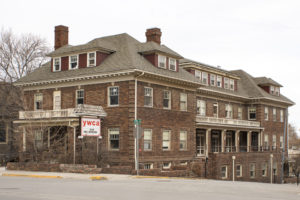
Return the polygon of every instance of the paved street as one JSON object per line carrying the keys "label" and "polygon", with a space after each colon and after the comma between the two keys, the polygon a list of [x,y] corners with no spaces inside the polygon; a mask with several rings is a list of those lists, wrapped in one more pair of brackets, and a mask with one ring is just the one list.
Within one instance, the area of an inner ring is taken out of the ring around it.
{"label": "paved street", "polygon": [[150,178],[140,179],[131,177],[111,180],[92,181],[87,179],[73,179],[69,178],[59,179],[29,178],[23,177],[10,177],[0,176],[0,200],[27,200],[46,199],[65,200],[70,199],[74,200],[97,199],[109,200],[118,199],[145,200],[162,199],[166,200],[199,199],[245,200],[250,199],[270,199],[274,200],[278,199],[287,200],[300,199],[300,188],[290,184],[280,185],[274,185],[259,183],[237,182],[233,183],[224,181],[204,180],[170,179]]}

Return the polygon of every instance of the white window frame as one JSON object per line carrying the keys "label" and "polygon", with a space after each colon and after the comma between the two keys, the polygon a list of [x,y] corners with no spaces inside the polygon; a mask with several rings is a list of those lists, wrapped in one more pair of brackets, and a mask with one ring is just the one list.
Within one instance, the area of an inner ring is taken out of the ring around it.
{"label": "white window frame", "polygon": [[[163,93],[163,108],[166,109],[171,109],[171,91],[167,90],[164,90]],[[168,100],[168,107],[165,107],[164,105],[164,101],[165,99]],[[168,95],[167,96],[164,94],[168,93]],[[167,97],[169,98],[166,98]]]}
{"label": "white window frame", "polygon": [[268,121],[269,119],[269,108],[265,106],[264,111],[264,117],[265,121]]}
{"label": "white window frame", "polygon": [[234,90],[235,88],[235,83],[233,79],[229,79],[229,88],[230,90]]}
{"label": "white window frame", "polygon": [[171,162],[164,162],[162,166],[163,169],[170,169],[171,167]]}
{"label": "white window frame", "polygon": [[181,130],[180,133],[179,138],[180,142],[180,146],[179,147],[181,151],[183,151],[187,150],[187,143],[188,139],[187,141],[188,134],[187,136],[187,131],[183,130]]}
{"label": "white window frame", "polygon": [[202,82],[203,84],[208,85],[208,73],[206,72],[202,72]]}
{"label": "white window frame", "polygon": [[[80,104],[78,104],[78,99],[81,98],[79,99],[83,99],[83,103],[82,103],[83,105],[85,100],[84,99],[84,89],[78,89],[80,90],[76,90],[76,97],[75,102],[76,106]],[[78,97],[78,93],[79,91],[83,91],[83,97]]]}
{"label": "white window frame", "polygon": [[[228,177],[228,168],[225,164],[225,166],[221,166],[221,178],[223,179],[227,179]],[[224,173],[223,170],[224,168],[225,170],[225,171]],[[223,177],[223,172],[224,174],[224,175]]]}
{"label": "white window frame", "polygon": [[[43,93],[37,93],[35,94],[34,95],[34,110],[43,110]],[[41,102],[40,103],[41,108],[37,108],[36,102],[37,104],[37,102]],[[41,99],[38,99],[38,97],[41,97]]]}
{"label": "white window frame", "polygon": [[202,72],[198,70],[195,70],[195,78],[201,81],[202,81]]}
{"label": "white window frame", "polygon": [[238,107],[238,119],[242,120],[243,118],[243,111],[242,107]]}
{"label": "white window frame", "polygon": [[274,86],[270,86],[270,92],[273,96],[275,93],[275,87]]}
{"label": "white window frame", "polygon": [[262,177],[267,177],[268,171],[268,164],[266,163],[262,163]]}
{"label": "white window frame", "polygon": [[216,86],[216,75],[214,74],[210,74],[210,85],[212,86]]}
{"label": "white window frame", "polygon": [[[61,71],[61,57],[57,57],[53,58],[53,67],[52,65],[53,69],[53,72]],[[59,62],[59,68],[60,69],[56,70],[56,63],[55,62],[58,58]]]}
{"label": "white window frame", "polygon": [[[180,111],[187,111],[187,105],[188,107],[187,102],[188,98],[187,100],[188,96],[187,93],[180,93]],[[185,105],[184,107],[182,106]]]}
{"label": "white window frame", "polygon": [[[97,55],[96,52],[97,51],[93,52],[89,52],[87,54],[87,67],[92,67],[96,66],[96,58],[97,60],[96,55]],[[90,64],[90,60],[93,60],[90,58],[90,54],[93,53],[94,53],[95,57],[94,58],[94,64],[92,65]]]}
{"label": "white window frame", "polygon": [[275,95],[280,96],[280,88],[279,87],[275,87]]}
{"label": "white window frame", "polygon": [[146,170],[153,169],[153,163],[145,163],[144,166],[145,171]]}
{"label": "white window frame", "polygon": [[[108,128],[108,149],[112,151],[119,151],[120,149],[120,129],[118,128]],[[112,148],[111,145],[111,135],[118,135],[118,140],[117,138],[118,142],[118,148]],[[119,133],[116,133],[117,132]]]}
{"label": "white window frame", "polygon": [[[80,68],[79,67],[79,55],[70,55],[69,58],[69,70],[72,70]],[[74,68],[70,67],[72,66],[71,59],[72,61],[72,57],[77,57],[77,66]]]}
{"label": "white window frame", "polygon": [[272,136],[272,149],[276,149],[277,145],[277,137],[274,133]]}
{"label": "white window frame", "polygon": [[[61,91],[59,90],[55,91],[53,91],[53,110],[61,110]],[[58,102],[56,98],[57,98],[58,96],[59,100]]]}
{"label": "white window frame", "polygon": [[277,122],[277,109],[275,108],[273,108],[272,115],[274,123],[276,120]]}
{"label": "white window frame", "polygon": [[[248,107],[248,120],[256,120],[257,118],[257,111],[256,107],[250,106],[252,107]],[[255,113],[255,118],[250,118],[250,114],[253,113]]]}
{"label": "white window frame", "polygon": [[268,149],[269,149],[269,136],[268,138],[269,135],[268,134],[264,134],[264,147]]}
{"label": "white window frame", "polygon": [[[241,164],[237,164],[236,167],[236,177],[242,177],[242,173],[243,169],[242,171],[242,165]],[[238,168],[237,170],[238,166],[240,167],[239,174],[238,173]]]}
{"label": "white window frame", "polygon": [[[255,163],[250,163],[249,166],[249,177],[253,179],[254,177],[255,179],[256,173],[255,167],[256,169]],[[251,175],[251,172],[253,171],[253,175]],[[253,166],[253,169],[252,168]]]}
{"label": "white window frame", "polygon": [[280,122],[284,122],[284,113],[282,109],[280,111]]}
{"label": "white window frame", "polygon": [[[111,107],[119,106],[119,96],[120,92],[118,91],[120,91],[119,86],[111,86],[109,87],[108,88],[108,96],[107,94],[108,98],[108,106]],[[118,95],[117,93],[118,104],[112,104],[111,102],[111,98],[109,97],[113,96],[117,96],[115,95],[111,95],[111,89],[115,89],[113,88],[117,88],[117,91]]]}
{"label": "white window frame", "polygon": [[[144,87],[144,107],[153,107],[153,88],[149,87]],[[149,98],[147,97],[151,97],[150,100],[150,104],[148,105],[146,105],[146,97]],[[150,93],[147,92],[150,91]]]}
{"label": "white window frame", "polygon": [[[177,71],[177,66],[176,59],[172,58],[169,58],[169,70],[173,71]],[[174,69],[171,68],[171,61],[175,62],[174,63]]]}
{"label": "white window frame", "polygon": [[280,136],[280,149],[283,149],[283,136]]}
{"label": "white window frame", "polygon": [[[152,135],[153,135],[152,133],[152,129],[144,129],[144,147],[144,151],[151,151],[152,149]],[[145,137],[147,132],[150,133],[149,138],[147,138]],[[145,148],[147,146],[145,145],[146,143],[149,144],[149,148]]]}
{"label": "white window frame", "polygon": [[[217,75],[217,87],[222,88],[222,84],[223,80],[222,81],[222,76]],[[218,84],[219,82],[220,84],[221,85]]]}
{"label": "white window frame", "polygon": [[225,77],[224,78],[224,89],[229,89],[229,78]]}
{"label": "white window frame", "polygon": [[[158,68],[166,69],[167,67],[167,62],[166,64],[167,58],[167,57],[162,55],[158,55]],[[159,64],[163,63],[165,65],[163,67]]]}
{"label": "white window frame", "polygon": [[[163,130],[162,135],[162,150],[165,151],[170,151],[171,149],[171,130]],[[166,136],[165,133],[169,134],[168,135],[168,138],[164,137]],[[165,145],[166,144],[168,145]]]}
{"label": "white window frame", "polygon": [[206,101],[202,100],[197,100],[197,115],[206,116]]}
{"label": "white window frame", "polygon": [[231,119],[233,118],[233,108],[232,104],[226,104],[225,107],[225,117]]}

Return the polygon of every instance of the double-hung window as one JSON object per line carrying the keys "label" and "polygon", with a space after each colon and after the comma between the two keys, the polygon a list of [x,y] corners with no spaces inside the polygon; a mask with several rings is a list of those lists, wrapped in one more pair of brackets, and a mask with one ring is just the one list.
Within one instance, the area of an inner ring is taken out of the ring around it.
{"label": "double-hung window", "polygon": [[144,150],[152,150],[152,129],[144,129]]}
{"label": "double-hung window", "polygon": [[240,119],[241,121],[243,113],[242,111],[242,107],[238,107],[238,119]]}
{"label": "double-hung window", "polygon": [[279,87],[275,87],[275,95],[280,96],[280,91]]}
{"label": "double-hung window", "polygon": [[276,117],[277,119],[276,108],[273,108],[273,121],[275,121],[277,120]]}
{"label": "double-hung window", "polygon": [[273,96],[275,92],[275,87],[274,86],[270,86],[270,92]]}
{"label": "double-hung window", "polygon": [[176,71],[176,59],[170,58],[169,59],[169,69],[172,71]]}
{"label": "double-hung window", "polygon": [[144,106],[148,107],[152,107],[153,105],[153,89],[148,87],[145,87],[144,90]]}
{"label": "double-hung window", "polygon": [[280,148],[283,149],[283,136],[280,136]]}
{"label": "double-hung window", "polygon": [[222,76],[217,76],[217,87],[223,88],[222,87]]}
{"label": "double-hung window", "polygon": [[0,122],[0,145],[2,143],[6,143],[7,141],[7,130],[6,126],[4,122]]}
{"label": "double-hung window", "polygon": [[225,77],[224,80],[224,87],[225,89],[229,89],[229,78]]}
{"label": "double-hung window", "polygon": [[38,93],[34,95],[34,109],[37,110],[42,110],[43,108],[43,95],[42,93]]}
{"label": "double-hung window", "polygon": [[69,61],[70,65],[69,63],[69,69],[77,69],[78,67],[78,55],[74,55],[69,57]]}
{"label": "double-hung window", "polygon": [[159,68],[163,68],[166,69],[166,56],[158,55],[158,66]]}
{"label": "double-hung window", "polygon": [[284,114],[283,110],[280,110],[280,122],[284,122]]}
{"label": "double-hung window", "polygon": [[212,74],[210,74],[210,85],[212,86],[216,86],[216,75]]}
{"label": "double-hung window", "polygon": [[61,71],[61,59],[59,58],[54,58],[53,61],[53,69],[54,73],[56,71]]}
{"label": "double-hung window", "polygon": [[276,148],[276,135],[273,135],[272,140],[272,149],[275,150]]}
{"label": "double-hung window", "polygon": [[53,94],[53,110],[60,110],[61,108],[61,91],[54,91]]}
{"label": "double-hung window", "polygon": [[265,107],[264,112],[264,117],[265,121],[268,121],[269,115],[269,111],[268,107]]}
{"label": "double-hung window", "polygon": [[119,87],[115,86],[111,87],[108,88],[109,96],[109,106],[115,106],[119,105]]}
{"label": "double-hung window", "polygon": [[180,131],[180,150],[187,150],[187,131]]}
{"label": "double-hung window", "polygon": [[268,168],[267,163],[262,163],[262,176],[265,177],[267,176],[267,166]]}
{"label": "double-hung window", "polygon": [[222,179],[226,179],[227,177],[227,166],[222,166],[221,169],[221,177]]}
{"label": "double-hung window", "polygon": [[88,62],[87,60],[87,66],[95,66],[96,64],[96,53],[95,52],[91,52],[89,53],[88,54],[88,59],[87,57]]}
{"label": "double-hung window", "polygon": [[202,72],[202,83],[206,85],[208,84],[208,73],[206,72]]}
{"label": "double-hung window", "polygon": [[233,79],[230,79],[230,90],[234,90],[234,84],[235,84]]}
{"label": "double-hung window", "polygon": [[165,150],[170,150],[171,146],[171,131],[169,130],[163,130],[163,140],[162,149]]}
{"label": "double-hung window", "polygon": [[267,134],[264,134],[264,146],[265,150],[268,150],[269,148],[269,138]]}
{"label": "double-hung window", "polygon": [[119,150],[119,128],[109,128],[108,131],[109,145],[109,149],[112,150]]}
{"label": "double-hung window", "polygon": [[255,120],[256,118],[256,107],[249,107],[248,110],[248,119],[251,120]]}
{"label": "double-hung window", "polygon": [[82,89],[80,90],[76,90],[76,105],[83,104],[84,104],[84,90]]}
{"label": "double-hung window", "polygon": [[166,109],[171,109],[171,92],[166,90],[164,90],[163,93],[163,108]]}
{"label": "double-hung window", "polygon": [[214,103],[213,106],[213,115],[214,117],[218,117],[218,103]]}
{"label": "double-hung window", "polygon": [[183,111],[187,111],[187,94],[185,93],[180,93],[180,110]]}
{"label": "double-hung window", "polygon": [[250,171],[249,169],[250,173],[250,178],[255,178],[255,165],[256,164],[252,163],[250,165]]}
{"label": "double-hung window", "polygon": [[273,175],[277,175],[277,162],[275,160],[273,163]]}
{"label": "double-hung window", "polygon": [[236,164],[236,176],[238,177],[242,177],[242,165],[238,164],[237,166]]}
{"label": "double-hung window", "polygon": [[226,104],[225,109],[225,114],[226,118],[232,118],[232,113],[233,113],[232,109],[232,105],[230,104]]}
{"label": "double-hung window", "polygon": [[206,102],[203,100],[197,100],[197,114],[203,116],[207,115],[206,114]]}
{"label": "double-hung window", "polygon": [[202,80],[201,77],[201,71],[197,70],[195,70],[195,78],[201,81]]}

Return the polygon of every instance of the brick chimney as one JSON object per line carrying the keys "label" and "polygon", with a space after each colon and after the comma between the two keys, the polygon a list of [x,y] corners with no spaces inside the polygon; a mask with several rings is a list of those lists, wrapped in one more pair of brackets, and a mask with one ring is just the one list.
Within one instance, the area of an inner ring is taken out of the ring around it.
{"label": "brick chimney", "polygon": [[68,28],[67,26],[59,25],[60,26],[55,26],[55,50],[65,45],[68,45]]}
{"label": "brick chimney", "polygon": [[147,42],[148,42],[152,41],[157,43],[160,44],[161,42],[161,37],[162,33],[160,29],[158,28],[151,28],[146,30],[146,34]]}

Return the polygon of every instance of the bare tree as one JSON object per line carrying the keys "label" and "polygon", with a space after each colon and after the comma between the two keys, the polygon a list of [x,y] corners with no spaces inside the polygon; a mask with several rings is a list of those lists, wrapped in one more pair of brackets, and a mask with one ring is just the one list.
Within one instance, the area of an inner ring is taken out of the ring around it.
{"label": "bare tree", "polygon": [[40,66],[47,61],[46,55],[50,50],[47,45],[46,40],[32,34],[24,34],[20,36],[15,35],[11,30],[3,30],[2,28],[0,38],[0,81],[13,82],[24,76]]}
{"label": "bare tree", "polygon": [[300,156],[296,156],[298,157],[293,158],[293,162],[291,162],[290,166],[292,169],[293,174],[296,176],[297,181],[297,185],[299,185],[300,171]]}
{"label": "bare tree", "polygon": [[300,139],[298,135],[297,134],[296,129],[293,125],[289,124],[288,134],[289,138],[289,148],[295,147],[299,149],[300,149]]}

